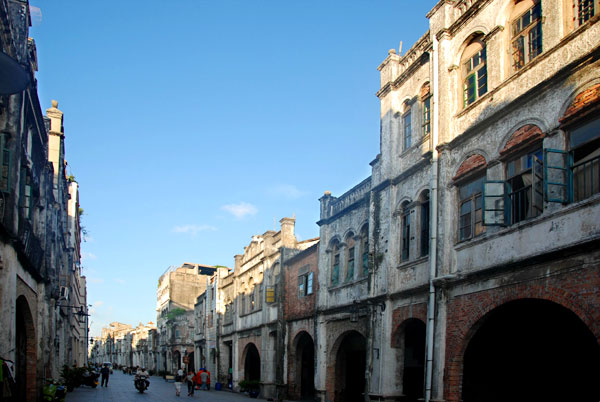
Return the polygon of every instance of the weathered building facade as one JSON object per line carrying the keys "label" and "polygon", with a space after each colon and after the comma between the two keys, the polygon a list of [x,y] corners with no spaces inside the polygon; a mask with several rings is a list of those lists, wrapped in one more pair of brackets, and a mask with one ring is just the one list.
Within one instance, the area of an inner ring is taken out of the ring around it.
{"label": "weathered building facade", "polygon": [[316,243],[318,239],[298,241],[294,234],[295,218],[284,218],[280,220],[281,227],[280,231],[268,231],[261,235],[253,236],[252,241],[244,249],[244,254],[235,256],[235,268],[229,275],[222,277],[217,292],[222,308],[216,311],[222,318],[218,334],[218,344],[219,352],[217,365],[219,381],[225,384],[231,383],[234,389],[239,389],[238,385],[241,380],[259,380],[262,384],[262,395],[267,398],[280,397],[284,392],[284,369],[285,327],[283,323],[283,306],[285,302],[281,280],[281,266],[286,252],[294,252],[305,249]]}
{"label": "weathered building facade", "polygon": [[[600,28],[597,1],[463,1],[440,1],[429,13],[430,29],[404,56],[392,50],[379,68],[381,72],[381,151],[372,163],[372,176],[339,198],[326,193],[321,199],[318,314],[316,389],[325,401],[369,400],[485,400],[597,400],[600,390],[592,378],[600,369],[598,318],[599,287],[598,242],[600,235],[599,174],[600,108],[599,82]],[[357,271],[357,261],[364,262],[364,283]],[[352,355],[352,369],[346,364]]]}
{"label": "weathered building facade", "polygon": [[189,263],[185,263],[181,266],[167,270],[159,279],[159,285],[157,291],[157,326],[158,338],[157,367],[158,371],[176,372],[179,367],[184,368],[190,361],[194,363],[194,326],[195,320],[194,307],[198,296],[204,292],[207,285],[207,281],[216,271],[216,267]]}
{"label": "weathered building facade", "polygon": [[0,44],[2,53],[0,87],[0,304],[0,359],[13,366],[15,386],[5,385],[10,381],[5,377],[0,396],[5,397],[7,389],[19,401],[38,401],[45,378],[57,378],[63,364],[84,364],[87,357],[87,310],[85,280],[80,271],[80,234],[77,183],[67,177],[62,116],[55,101],[45,117],[40,106],[35,75],[37,60],[35,41],[28,37],[30,23],[28,1],[2,0],[0,4]]}

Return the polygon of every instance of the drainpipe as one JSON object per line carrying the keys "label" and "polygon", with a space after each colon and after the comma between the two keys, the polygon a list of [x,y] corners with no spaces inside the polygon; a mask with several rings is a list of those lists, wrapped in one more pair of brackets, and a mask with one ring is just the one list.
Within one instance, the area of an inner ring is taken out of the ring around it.
{"label": "drainpipe", "polygon": [[439,43],[436,37],[433,35],[433,53],[432,51],[433,71],[432,75],[433,81],[433,105],[432,110],[433,122],[431,143],[432,147],[431,178],[431,189],[430,200],[431,204],[430,241],[430,253],[429,260],[430,264],[429,277],[429,292],[427,313],[426,370],[425,402],[430,402],[432,390],[433,366],[434,337],[435,327],[435,304],[436,296],[435,292],[434,279],[436,275],[437,255],[438,202],[438,152],[436,148],[438,143],[439,117],[439,112],[438,108],[439,102],[438,61]]}

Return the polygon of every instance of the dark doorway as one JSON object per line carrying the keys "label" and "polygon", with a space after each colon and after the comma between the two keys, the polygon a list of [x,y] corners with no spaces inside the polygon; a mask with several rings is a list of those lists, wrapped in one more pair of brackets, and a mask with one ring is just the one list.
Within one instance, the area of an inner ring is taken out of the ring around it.
{"label": "dark doorway", "polygon": [[[15,374],[17,389],[17,398],[14,400],[25,401],[36,401],[36,361],[37,363],[35,333],[32,315],[27,301],[24,296],[20,296],[16,302],[16,332],[15,340],[16,344],[15,363]],[[34,375],[27,375],[32,373]]]}
{"label": "dark doorway", "polygon": [[249,343],[246,348],[246,354],[244,366],[244,379],[249,380],[260,380],[260,373],[261,369],[260,364],[260,356],[257,348],[253,343]]}
{"label": "dark doorway", "polygon": [[179,351],[174,351],[172,355],[173,372],[174,371],[175,373],[178,369],[182,368],[181,365],[181,355]]}
{"label": "dark doorway", "polygon": [[360,402],[364,401],[366,361],[366,340],[361,334],[355,331],[352,331],[344,336],[337,353],[336,360],[336,379],[335,402]]}
{"label": "dark doorway", "polygon": [[594,336],[584,323],[571,311],[553,302],[535,299],[524,299],[504,304],[488,314],[469,343],[464,356],[463,395],[462,400],[466,402],[535,401],[560,401],[597,402],[600,398],[600,348]]}
{"label": "dark doorway", "polygon": [[313,398],[315,393],[314,384],[314,372],[315,368],[314,353],[314,343],[312,337],[307,332],[303,332],[299,337],[297,344],[296,355],[296,370],[297,381],[300,386],[300,395],[301,399],[309,399]]}
{"label": "dark doorway", "polygon": [[190,371],[196,372],[195,367],[195,356],[194,352],[190,352],[192,353],[188,354],[188,366],[187,370]]}
{"label": "dark doorway", "polygon": [[404,336],[404,359],[403,382],[403,393],[407,402],[415,402],[424,396],[424,374],[426,327],[421,320],[412,318],[405,323]]}

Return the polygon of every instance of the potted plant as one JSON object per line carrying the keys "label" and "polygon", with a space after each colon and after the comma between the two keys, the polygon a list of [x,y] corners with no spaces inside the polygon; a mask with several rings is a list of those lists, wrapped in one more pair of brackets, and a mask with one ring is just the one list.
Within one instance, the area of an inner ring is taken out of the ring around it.
{"label": "potted plant", "polygon": [[256,380],[243,380],[239,383],[241,390],[241,392],[247,392],[250,398],[257,398],[260,392],[260,381]]}

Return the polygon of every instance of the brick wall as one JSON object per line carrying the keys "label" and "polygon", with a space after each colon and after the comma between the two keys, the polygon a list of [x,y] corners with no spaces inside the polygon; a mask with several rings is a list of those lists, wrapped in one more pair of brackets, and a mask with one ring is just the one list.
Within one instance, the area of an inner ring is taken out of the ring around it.
{"label": "brick wall", "polygon": [[402,340],[398,335],[402,330],[402,326],[405,321],[411,318],[415,318],[420,320],[424,323],[427,323],[427,303],[421,303],[412,305],[404,306],[395,309],[392,313],[392,323],[393,327],[392,335],[390,339],[390,344],[392,348],[399,348],[403,346],[398,343]]}
{"label": "brick wall", "polygon": [[572,311],[584,322],[594,335],[600,341],[600,276],[598,272],[599,266],[597,262],[592,265],[585,266],[575,272],[570,271],[561,275],[526,281],[475,293],[467,294],[450,299],[448,305],[448,323],[446,339],[446,362],[444,388],[445,400],[449,402],[458,402],[461,396],[463,357],[469,342],[479,326],[480,319],[495,308],[510,301],[528,298],[541,299],[554,302]]}
{"label": "brick wall", "polygon": [[[304,251],[299,255],[289,260],[284,266],[285,281],[284,298],[284,319],[287,321],[314,315],[315,309],[316,296],[319,287],[318,282],[318,244]],[[298,280],[299,275],[308,273],[313,271],[313,294],[299,297]],[[300,271],[308,267],[308,270]]]}

